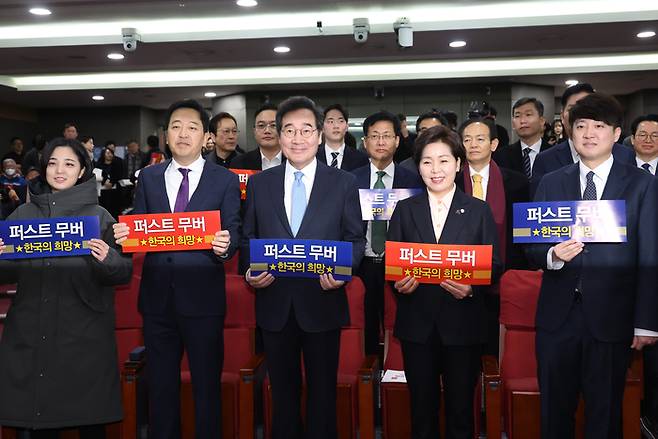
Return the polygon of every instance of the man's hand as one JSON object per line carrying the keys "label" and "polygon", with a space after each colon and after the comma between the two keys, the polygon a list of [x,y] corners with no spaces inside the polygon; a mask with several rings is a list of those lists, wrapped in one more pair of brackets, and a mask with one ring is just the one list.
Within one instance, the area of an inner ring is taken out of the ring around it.
{"label": "man's hand", "polygon": [[569,262],[583,250],[584,246],[582,242],[577,241],[573,239],[568,240],[560,243],[553,247],[553,252],[552,254],[553,262],[563,261],[564,263]]}
{"label": "man's hand", "polygon": [[331,273],[327,273],[329,274],[324,274],[319,277],[321,288],[326,291],[333,290],[339,288],[346,283],[343,281],[336,281]]}
{"label": "man's hand", "polygon": [[397,289],[399,293],[404,294],[410,294],[414,292],[418,288],[419,284],[418,280],[412,276],[407,276],[402,279],[394,283],[394,287]]}
{"label": "man's hand", "polygon": [[216,232],[214,238],[212,242],[212,249],[216,256],[222,256],[227,253],[230,245],[230,234],[228,230],[221,230],[223,231]]}
{"label": "man's hand", "polygon": [[470,285],[466,285],[456,282],[449,279],[444,281],[439,285],[446,290],[457,299],[463,299],[467,297],[471,297],[473,293],[472,287]]}
{"label": "man's hand", "polygon": [[658,337],[644,336],[634,336],[631,348],[640,351],[643,347],[655,344],[657,341],[658,343]]}
{"label": "man's hand", "polygon": [[276,278],[272,274],[268,272],[264,272],[256,276],[251,276],[251,271],[250,269],[245,273],[245,278],[246,282],[254,288],[258,289],[265,288],[272,284]]}
{"label": "man's hand", "polygon": [[0,255],[2,255],[6,247],[4,244],[4,242],[0,237]]}

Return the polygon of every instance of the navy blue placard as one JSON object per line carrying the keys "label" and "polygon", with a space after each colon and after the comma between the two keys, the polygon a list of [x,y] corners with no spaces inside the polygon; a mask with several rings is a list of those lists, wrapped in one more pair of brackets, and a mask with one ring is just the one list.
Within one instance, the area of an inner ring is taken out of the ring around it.
{"label": "navy blue placard", "polygon": [[18,259],[69,256],[87,255],[91,253],[88,244],[90,239],[100,237],[100,227],[99,218],[95,216],[85,216],[83,217],[68,217],[35,219],[12,221],[0,221],[0,236],[3,240],[6,247],[0,259]]}
{"label": "navy blue placard", "polygon": [[626,208],[624,200],[600,200],[596,201],[566,201],[515,203],[513,207],[513,243],[553,243],[565,241],[572,238],[582,242],[619,243],[627,241],[626,218]]}
{"label": "navy blue placard", "polygon": [[362,216],[362,220],[366,221],[377,220],[390,220],[398,201],[411,197],[421,192],[420,188],[411,188],[407,189],[359,189],[359,193]]}
{"label": "navy blue placard", "polygon": [[289,239],[251,239],[250,244],[250,262],[251,274],[255,276],[265,271],[272,273],[276,277],[294,277],[317,278],[322,274],[332,274],[335,280],[350,281],[352,274],[352,243],[340,241]]}

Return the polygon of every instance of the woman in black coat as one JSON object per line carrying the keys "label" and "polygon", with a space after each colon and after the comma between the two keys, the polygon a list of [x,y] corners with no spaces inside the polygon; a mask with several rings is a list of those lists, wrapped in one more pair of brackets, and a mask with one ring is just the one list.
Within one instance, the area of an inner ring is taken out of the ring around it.
{"label": "woman in black coat", "polygon": [[[401,342],[405,372],[410,394],[411,405],[412,437],[416,439],[439,438],[439,408],[441,375],[446,407],[446,439],[472,439],[474,427],[473,410],[473,395],[480,368],[480,358],[483,345],[486,341],[486,315],[484,297],[489,287],[464,285],[452,280],[446,280],[439,284],[421,284],[412,275],[394,283],[397,294],[397,310],[394,334]],[[454,179],[465,159],[465,152],[459,137],[448,129],[438,126],[424,131],[416,140],[414,157],[426,188],[421,194],[399,202],[390,221],[387,239],[391,241],[442,244],[493,245],[493,277],[497,276],[502,266],[497,255],[497,236],[496,227],[491,211],[485,202],[467,195],[456,187]]]}
{"label": "woman in black coat", "polygon": [[[17,292],[7,316],[4,332],[0,344],[0,425],[31,430],[32,438],[55,438],[61,428],[80,427],[81,438],[104,438],[104,424],[122,420],[119,377],[114,329],[114,285],[126,283],[131,275],[131,260],[120,255],[114,247],[112,225],[115,221],[108,212],[97,204],[96,184],[93,178],[91,161],[83,146],[76,140],[55,139],[44,150],[41,165],[41,177],[30,184],[30,202],[21,206],[11,215],[10,220],[83,216],[98,216],[103,239],[89,240],[90,255],[0,261],[0,283],[18,283]],[[6,249],[0,238],[0,254]]]}

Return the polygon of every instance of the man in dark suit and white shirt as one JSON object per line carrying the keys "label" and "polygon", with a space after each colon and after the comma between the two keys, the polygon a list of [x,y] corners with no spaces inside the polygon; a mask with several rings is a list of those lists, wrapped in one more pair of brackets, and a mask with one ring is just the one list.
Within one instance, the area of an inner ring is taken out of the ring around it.
{"label": "man in dark suit and white shirt", "polygon": [[210,121],[210,130],[215,142],[215,151],[208,154],[207,158],[214,161],[217,164],[226,168],[232,167],[230,163],[238,156],[237,145],[237,138],[239,131],[237,127],[237,122],[234,116],[226,112],[220,112],[213,117]]}
{"label": "man in dark suit and white shirt", "polygon": [[637,166],[647,171],[653,175],[656,175],[656,168],[658,165],[658,115],[654,114],[649,114],[636,118],[631,125],[631,142],[636,155],[636,162]]}
{"label": "man in dark suit and white shirt", "polygon": [[572,238],[556,245],[536,244],[528,246],[529,254],[537,265],[544,269],[536,319],[536,349],[541,405],[541,423],[542,439],[574,438],[574,416],[581,391],[585,402],[585,438],[621,438],[623,393],[631,348],[641,349],[658,341],[658,293],[656,283],[656,257],[657,235],[655,224],[658,203],[655,180],[647,173],[634,166],[621,163],[612,154],[613,146],[620,136],[623,111],[615,99],[595,93],[579,100],[569,112],[572,138],[580,161],[543,176],[534,201],[599,200],[625,200],[627,241],[620,243],[584,243]]}
{"label": "man in dark suit and white shirt", "polygon": [[[424,131],[434,126],[440,126],[449,127],[449,124],[446,118],[440,113],[434,110],[421,114],[416,121],[416,132],[418,136]],[[411,151],[411,157],[406,158],[399,163],[400,166],[416,174],[420,177],[418,170],[418,167],[413,157],[414,151]]]}
{"label": "man in dark suit and white shirt", "polygon": [[[147,375],[149,386],[150,437],[157,439],[180,438],[180,367],[183,351],[187,352],[193,388],[196,438],[221,438],[221,377],[223,361],[223,327],[225,311],[225,279],[223,263],[233,255],[239,243],[239,185],[238,176],[202,156],[202,149],[210,135],[208,115],[197,101],[187,100],[173,103],[166,115],[166,137],[173,159],[142,169],[138,179],[133,214],[142,214],[221,210],[221,231],[216,232],[211,250],[201,251],[159,252],[147,253],[143,268],[138,305],[143,318],[144,339],[148,358]],[[124,222],[114,225],[115,238],[120,245],[129,234],[129,228]]]}
{"label": "man in dark suit and white shirt", "polygon": [[[395,153],[401,141],[399,119],[391,113],[382,111],[368,116],[363,123],[364,139],[364,146],[370,158],[370,163],[351,172],[356,176],[359,189],[381,189],[422,188],[423,184],[420,176],[397,165],[393,161]],[[365,285],[366,291],[364,299],[365,323],[365,353],[370,354],[379,354],[379,338],[384,312],[384,250],[388,221],[366,221],[365,225],[366,229],[366,240],[365,255],[358,273]]]}
{"label": "man in dark suit and white shirt", "polygon": [[[588,83],[579,83],[566,89],[561,98],[562,111],[561,112],[561,119],[567,140],[544,151],[540,152],[534,162],[530,188],[530,196],[533,197],[541,178],[546,174],[578,161],[579,156],[571,139],[571,126],[569,122],[569,111],[579,100],[595,92],[592,85]],[[616,142],[613,146],[612,153],[616,159],[623,163],[634,165],[635,163],[634,153],[631,149]]]}
{"label": "man in dark suit and white shirt", "polygon": [[320,145],[317,155],[318,160],[330,166],[349,171],[368,164],[368,157],[362,152],[345,145],[345,138],[348,128],[348,111],[339,104],[334,104],[325,108],[324,113],[323,136],[324,142]]}
{"label": "man in dark suit and white shirt", "polygon": [[255,120],[254,125],[254,138],[257,145],[256,149],[237,156],[232,162],[230,167],[235,169],[264,170],[280,165],[285,159],[282,154],[276,130],[276,123],[275,121],[277,106],[273,104],[265,104],[258,109],[254,115]]}
{"label": "man in dark suit and white shirt", "polygon": [[514,170],[523,174],[530,180],[533,172],[533,167],[536,157],[540,152],[548,149],[551,145],[543,140],[543,131],[545,122],[544,115],[544,104],[534,97],[525,97],[516,101],[512,108],[512,127],[519,138],[518,141],[504,148],[497,150],[493,157],[497,164],[503,167]]}
{"label": "man in dark suit and white shirt", "polygon": [[[335,439],[337,435],[336,418],[336,390],[340,335],[340,328],[350,321],[344,282],[335,280],[331,274],[322,274],[319,279],[274,277],[268,271],[254,277],[248,269],[244,277],[256,290],[256,320],[262,331],[267,365],[271,382],[273,410],[272,439]],[[312,100],[305,97],[291,97],[280,104],[276,118],[280,144],[287,161],[282,165],[254,175],[249,179],[240,254],[241,269],[246,270],[250,260],[249,239],[314,239],[352,242],[352,262],[354,271],[360,264],[364,248],[363,228],[355,179],[353,175],[328,166],[316,159],[323,116]],[[303,429],[300,408],[302,373],[301,369],[302,355],[306,381],[306,425]]]}

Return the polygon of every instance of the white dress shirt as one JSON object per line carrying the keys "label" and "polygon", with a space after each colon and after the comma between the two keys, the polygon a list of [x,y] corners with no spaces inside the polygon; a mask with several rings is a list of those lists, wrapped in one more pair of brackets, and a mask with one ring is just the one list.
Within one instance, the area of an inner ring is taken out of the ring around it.
{"label": "white dress shirt", "polygon": [[429,200],[431,217],[437,243],[440,238],[443,230],[456,189],[456,185],[453,183],[452,189],[443,198],[439,199],[438,197],[428,190],[428,196]]}
{"label": "white dress shirt", "polygon": [[315,177],[317,166],[317,160],[314,158],[307,166],[300,170],[293,167],[289,161],[287,161],[285,167],[284,190],[284,204],[289,224],[291,223],[292,201],[292,187],[295,180],[295,172],[300,171],[304,174],[301,181],[304,183],[306,196],[307,206],[309,201]]}
{"label": "white dress shirt", "polygon": [[[394,162],[392,162],[383,170],[387,174],[383,176],[382,180],[386,189],[392,189],[393,185],[395,166]],[[375,253],[372,249],[372,226],[371,228],[372,221],[368,221],[367,227],[366,240],[365,256],[370,257],[377,257],[382,256]],[[376,173],[380,170],[371,163],[370,164],[370,188],[373,189],[378,177]]]}
{"label": "white dress shirt", "polygon": [[535,144],[531,145],[526,145],[522,140],[520,141],[522,154],[525,149],[529,147],[530,149],[529,155],[531,167],[531,171],[533,169],[535,160],[540,151],[542,142],[542,138],[540,138]]}
{"label": "white dress shirt", "polygon": [[658,164],[658,157],[657,157],[653,159],[648,162],[643,161],[643,160],[636,156],[636,162],[638,167],[643,169],[642,166],[646,163],[650,164],[649,170],[651,174],[656,175],[656,168]]}
{"label": "white dress shirt", "polygon": [[270,160],[263,154],[261,149],[259,148],[262,163],[261,170],[266,170],[279,165],[282,163],[282,152],[280,151]]}
{"label": "white dress shirt", "polygon": [[188,202],[193,195],[199,184],[201,176],[205,163],[203,156],[199,156],[193,163],[188,166],[182,166],[173,159],[165,171],[164,175],[167,195],[171,211],[172,213],[174,211],[176,200],[180,186],[183,180],[183,174],[177,169],[182,168],[189,169],[188,175],[189,189],[189,195]]}
{"label": "white dress shirt", "polygon": [[474,184],[473,179],[473,175],[477,174],[482,177],[481,185],[482,183],[482,191],[484,200],[486,200],[487,194],[487,190],[490,173],[490,164],[488,164],[479,172],[474,170],[472,166],[471,167],[469,163],[469,168],[471,179],[472,186]]}
{"label": "white dress shirt", "polygon": [[341,168],[344,155],[345,148],[346,146],[344,142],[338,149],[334,150],[329,145],[325,144],[325,150],[326,164],[331,165],[333,158],[332,153],[338,152],[339,154],[337,157],[337,168]]}

